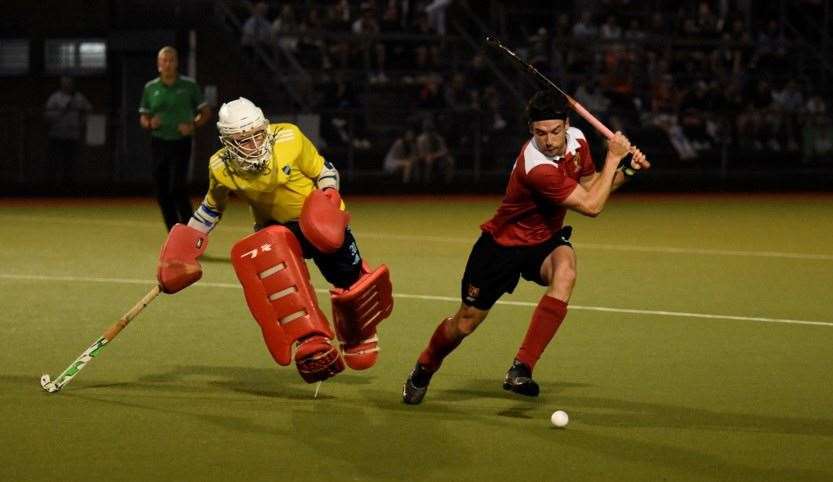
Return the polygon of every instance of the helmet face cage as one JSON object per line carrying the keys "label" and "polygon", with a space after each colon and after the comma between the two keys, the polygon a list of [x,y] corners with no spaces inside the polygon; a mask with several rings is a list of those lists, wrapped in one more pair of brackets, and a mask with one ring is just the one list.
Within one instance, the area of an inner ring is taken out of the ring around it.
{"label": "helmet face cage", "polygon": [[268,130],[269,122],[264,116],[260,108],[247,99],[242,97],[224,104],[219,108],[217,125],[221,143],[226,149],[223,159],[228,168],[233,172],[242,175],[260,175],[267,169],[272,152],[274,137]]}
{"label": "helmet face cage", "polygon": [[264,122],[262,126],[245,132],[234,134],[220,134],[220,141],[226,147],[227,153],[226,159],[230,163],[229,167],[236,173],[247,175],[261,174],[265,169],[272,154],[272,138],[267,129],[268,122]]}

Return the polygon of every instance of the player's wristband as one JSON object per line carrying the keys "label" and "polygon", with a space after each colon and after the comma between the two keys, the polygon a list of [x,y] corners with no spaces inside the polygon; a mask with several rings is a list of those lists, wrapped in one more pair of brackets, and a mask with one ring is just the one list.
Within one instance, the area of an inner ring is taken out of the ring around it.
{"label": "player's wristband", "polygon": [[631,162],[632,156],[629,154],[623,158],[618,167],[617,170],[623,173],[626,178],[630,178],[636,175],[638,170],[632,167]]}

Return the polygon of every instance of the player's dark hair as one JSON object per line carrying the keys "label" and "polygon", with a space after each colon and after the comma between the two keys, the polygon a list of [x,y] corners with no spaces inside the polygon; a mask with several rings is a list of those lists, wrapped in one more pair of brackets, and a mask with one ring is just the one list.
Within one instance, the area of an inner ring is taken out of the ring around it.
{"label": "player's dark hair", "polygon": [[567,120],[569,113],[569,106],[565,97],[559,93],[547,90],[537,91],[529,101],[527,105],[526,112],[529,123],[544,120]]}

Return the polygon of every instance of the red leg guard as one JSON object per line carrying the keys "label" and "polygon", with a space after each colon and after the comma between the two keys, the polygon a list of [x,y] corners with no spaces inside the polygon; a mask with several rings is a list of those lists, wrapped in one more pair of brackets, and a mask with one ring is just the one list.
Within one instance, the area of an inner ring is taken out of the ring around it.
{"label": "red leg guard", "polygon": [[334,323],[346,365],[355,370],[367,369],[376,363],[379,349],[376,325],[389,316],[393,308],[392,287],[387,266],[382,265],[371,273],[365,263],[362,267],[364,275],[347,290],[331,289],[331,299]]}
{"label": "red leg guard", "polygon": [[328,322],[318,306],[316,295],[309,281],[309,273],[303,260],[299,243],[290,230],[280,226],[272,226],[252,234],[235,244],[231,253],[232,264],[243,288],[250,311],[261,327],[264,339],[269,350],[276,362],[284,366],[290,363],[293,343],[299,343],[294,357],[299,372],[304,380],[310,383],[331,377],[344,369],[344,363],[336,350],[329,342],[333,335]]}

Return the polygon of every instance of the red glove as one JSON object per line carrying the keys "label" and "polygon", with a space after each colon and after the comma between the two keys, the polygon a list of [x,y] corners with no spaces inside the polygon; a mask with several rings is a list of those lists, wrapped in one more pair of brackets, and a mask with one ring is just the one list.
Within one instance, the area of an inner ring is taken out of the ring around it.
{"label": "red glove", "polygon": [[157,269],[157,279],[161,288],[164,293],[173,294],[187,287],[200,279],[202,275],[201,267],[197,260],[205,251],[207,247],[207,234],[183,224],[178,223],[171,230],[162,248]]}
{"label": "red glove", "polygon": [[317,190],[312,191],[305,201],[299,220],[299,225],[304,236],[315,248],[324,253],[332,253],[339,249],[344,242],[345,230],[349,221],[349,213],[340,209],[341,198],[337,190],[333,189]]}

